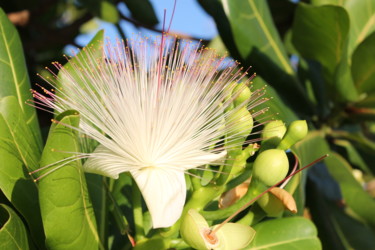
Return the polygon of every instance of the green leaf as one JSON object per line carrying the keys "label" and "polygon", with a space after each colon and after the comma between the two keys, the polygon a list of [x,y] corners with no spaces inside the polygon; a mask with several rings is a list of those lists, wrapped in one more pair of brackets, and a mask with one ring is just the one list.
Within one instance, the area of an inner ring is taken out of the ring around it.
{"label": "green leaf", "polygon": [[38,201],[38,192],[37,187],[29,175],[28,172],[37,168],[40,154],[39,149],[36,145],[29,128],[26,124],[21,109],[15,96],[7,96],[0,99],[0,157],[1,161],[0,166],[0,188],[7,198],[22,215],[25,219],[31,232],[33,239],[41,249],[44,244],[44,237]]}
{"label": "green leaf", "polygon": [[[17,31],[0,7],[0,74],[1,78],[0,91],[0,99],[7,96],[14,96],[16,99],[20,109],[24,116],[24,121],[33,133],[32,135],[24,135],[33,137],[29,139],[33,139],[36,147],[40,149],[42,148],[42,142],[37,118],[36,113],[34,108],[25,104],[26,101],[32,98],[30,91],[30,81],[27,72],[26,65],[23,53],[23,48]],[[9,117],[3,117],[7,120]]]}
{"label": "green leaf", "polygon": [[[59,89],[61,86],[63,91],[64,82],[72,78],[77,79],[81,79],[80,78],[75,71],[78,67],[82,70],[91,70],[83,62],[90,60],[98,59],[104,56],[103,46],[104,42],[104,30],[100,30],[83,49],[90,48],[90,57],[88,57],[88,53],[79,53],[68,61],[64,66],[67,73],[60,71],[58,75],[58,79]],[[78,80],[77,83],[84,87],[84,85]],[[69,73],[70,77],[64,75]],[[59,94],[59,92],[56,93]]]}
{"label": "green leaf", "polygon": [[321,5],[325,4],[336,5],[343,7],[347,10],[351,21],[351,26],[349,34],[349,39],[348,54],[351,55],[354,49],[370,34],[375,30],[375,0],[358,0],[354,1],[342,0],[313,0],[312,3],[316,5]]}
{"label": "green leaf", "polygon": [[107,245],[107,241],[108,239],[107,235],[109,226],[108,225],[108,207],[107,186],[106,188],[108,178],[97,174],[85,173],[85,177],[87,182],[88,191],[92,202],[92,206],[94,211],[97,224],[98,232],[100,239],[103,245]]}
{"label": "green leaf", "polygon": [[357,88],[361,93],[371,92],[375,92],[375,35],[375,31],[363,41],[357,48],[353,53],[351,70],[354,81]]}
{"label": "green leaf", "polygon": [[291,217],[287,218],[271,220],[255,225],[253,229],[257,232],[254,239],[246,249],[286,249],[307,249],[312,250],[317,249],[321,249],[321,244],[317,236],[317,231],[314,225],[310,220],[300,217]]}
{"label": "green leaf", "polygon": [[[292,152],[296,154],[299,160],[299,166],[301,167],[305,166],[310,163],[322,156],[330,152],[329,146],[328,145],[324,138],[324,134],[319,131],[313,131],[308,133],[308,135],[301,141],[295,144],[292,148]],[[306,175],[303,171],[302,175],[298,175],[298,177],[301,181],[300,185],[297,187],[297,191],[294,195],[296,199],[298,213],[302,213],[305,206],[305,187]],[[298,178],[297,176],[292,179]],[[288,184],[286,188],[288,188]]]}
{"label": "green leaf", "polygon": [[109,0],[80,0],[81,3],[94,15],[98,17],[104,21],[116,24],[119,20],[120,19],[119,14],[117,8],[113,2]]}
{"label": "green leaf", "polygon": [[254,49],[258,49],[265,54],[276,64],[280,66],[283,70],[289,74],[294,74],[288,58],[285,51],[282,46],[282,43],[276,30],[273,23],[268,6],[266,1],[253,0],[241,1],[236,1],[222,0],[224,10],[230,22],[234,38],[239,51],[243,58],[247,58]]}
{"label": "green leaf", "polygon": [[344,8],[336,6],[310,6],[306,4],[300,3],[297,8],[293,26],[292,41],[294,45],[301,55],[305,58],[314,60],[318,62],[322,65],[324,78],[329,90],[329,93],[334,100],[345,101],[352,101],[357,99],[357,95],[356,90],[352,82],[349,74],[348,61],[346,56],[347,50],[347,40],[349,28],[349,17]]}
{"label": "green leaf", "polygon": [[[77,127],[79,122],[79,117],[77,113],[73,111],[66,111],[57,117],[58,122],[51,127],[46,146],[43,152],[41,162],[41,166],[50,166],[49,168],[41,171],[39,186],[39,197],[44,228],[46,236],[46,246],[50,249],[98,249],[100,243],[96,227],[96,223],[94,214],[87,190],[86,182],[81,163],[77,157],[70,152],[80,152],[77,133],[72,127]],[[49,172],[51,167],[54,172]]]}
{"label": "green leaf", "polygon": [[326,185],[322,186],[315,182],[310,182],[308,192],[310,213],[314,222],[318,229],[320,241],[322,241],[323,249],[374,249],[375,243],[373,239],[373,232],[369,226],[359,221],[352,217],[347,213],[347,209],[343,209],[342,204],[337,198],[340,199],[339,195],[335,200],[321,193],[331,192],[332,186]]}
{"label": "green leaf", "polygon": [[366,39],[366,37],[374,31],[375,31],[375,0],[362,0],[350,1],[346,0],[344,6],[349,14],[351,22],[351,26],[349,34],[349,46],[348,50],[349,56],[353,52],[356,47]]}
{"label": "green leaf", "polygon": [[356,148],[356,147],[353,146],[352,143],[346,140],[335,139],[334,142],[335,144],[344,148],[345,148],[348,158],[351,164],[356,166],[366,173],[370,175],[371,171],[368,167],[366,163],[358,152]]}
{"label": "green leaf", "polygon": [[[295,72],[292,67],[281,40],[272,20],[267,1],[261,0],[249,0],[239,1],[221,0],[224,11],[230,24],[231,31],[224,30],[223,32],[218,24],[218,28],[222,38],[227,45],[227,36],[233,36],[234,41],[241,59],[245,65],[252,65],[257,73],[268,83],[274,87],[282,97],[298,111],[302,113],[307,113],[311,112],[311,105],[306,96],[306,93],[298,82]],[[231,46],[227,46],[232,53]]]}
{"label": "green leaf", "polygon": [[24,225],[22,221],[14,211],[9,207],[3,204],[0,204],[0,249],[14,249],[27,250],[29,249],[27,233]]}
{"label": "green leaf", "polygon": [[39,160],[41,153],[41,151],[36,142],[35,134],[30,129],[25,122],[25,118],[15,96],[7,96],[0,99],[0,113],[4,120],[4,133],[0,137],[4,143],[8,146],[3,148],[5,148],[18,157],[29,171],[35,170],[38,165]]}
{"label": "green leaf", "polygon": [[344,199],[347,206],[351,208],[355,214],[373,226],[375,226],[375,201],[369,194],[365,192],[361,185],[355,179],[352,173],[352,168],[348,163],[343,157],[336,153],[332,153],[330,157],[325,160],[325,162],[330,173],[333,177],[339,184]]}
{"label": "green leaf", "polygon": [[152,26],[158,24],[158,20],[156,14],[150,1],[148,0],[123,0],[127,7],[131,13],[133,18],[143,24],[149,25]]}
{"label": "green leaf", "polygon": [[[279,119],[288,124],[293,121],[298,119],[294,112],[287,106],[272,86],[268,86],[265,88],[266,94],[262,97],[270,99],[268,101],[256,107],[256,111],[265,108],[269,108],[269,111],[256,117],[257,121],[263,118],[269,119],[270,113],[273,119]],[[253,81],[253,91],[257,89],[263,88],[266,84],[261,77],[257,76]]]}

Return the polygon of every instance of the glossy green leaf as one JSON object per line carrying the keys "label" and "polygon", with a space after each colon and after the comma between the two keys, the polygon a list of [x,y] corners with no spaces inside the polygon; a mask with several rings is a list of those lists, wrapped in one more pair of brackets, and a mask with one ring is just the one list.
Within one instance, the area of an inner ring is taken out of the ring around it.
{"label": "glossy green leaf", "polygon": [[10,22],[4,12],[0,8],[0,73],[1,77],[0,92],[0,154],[1,158],[0,177],[0,188],[9,201],[11,202],[26,221],[30,230],[32,238],[41,249],[44,244],[44,237],[38,201],[38,193],[36,185],[32,181],[27,172],[37,168],[41,152],[41,137],[35,109],[24,102],[31,98],[29,79],[27,73],[22,45],[16,29]]}
{"label": "glossy green leaf", "polygon": [[349,42],[349,56],[359,44],[366,39],[366,37],[370,34],[375,31],[375,0],[362,0],[350,1],[346,0],[344,6],[348,12],[350,17],[351,23],[351,28],[349,34],[350,37]]}
{"label": "glossy green leaf", "polygon": [[38,201],[38,192],[37,187],[27,172],[37,168],[40,154],[39,149],[36,145],[29,128],[26,123],[22,112],[15,96],[8,96],[0,99],[0,157],[1,161],[0,166],[0,189],[27,221],[32,237],[41,248],[44,244],[44,238]]}
{"label": "glossy green leaf", "polygon": [[374,226],[375,224],[375,202],[373,198],[363,189],[359,182],[357,182],[352,173],[352,168],[348,163],[343,157],[336,153],[332,153],[330,157],[325,160],[325,162],[330,173],[340,186],[341,191],[346,204],[354,211],[354,213],[363,219],[367,222]]}
{"label": "glossy green leaf", "polygon": [[321,244],[317,236],[317,231],[314,225],[310,220],[300,217],[291,217],[287,218],[271,220],[260,223],[254,226],[256,233],[255,237],[247,249],[270,249],[274,250],[304,249],[314,250],[317,249],[321,249]]}
{"label": "glossy green leaf", "polygon": [[143,24],[150,25],[152,26],[158,24],[158,20],[156,14],[150,1],[148,0],[123,0],[123,1],[126,5],[131,13],[133,18]]}
{"label": "glossy green leaf", "polygon": [[360,92],[370,92],[375,93],[375,31],[363,41],[356,49],[353,54],[352,61],[352,65],[351,69],[353,78],[356,86]]}
{"label": "glossy green leaf", "polygon": [[3,204],[0,204],[0,249],[7,249],[11,250],[12,249],[27,250],[29,249],[27,233],[24,225],[22,221],[16,213],[9,207]]}
{"label": "glossy green leaf", "polygon": [[[228,36],[233,36],[234,42],[240,55],[240,59],[247,65],[251,65],[260,76],[268,83],[273,86],[289,105],[292,104],[295,109],[302,113],[307,113],[311,112],[311,105],[304,91],[298,81],[295,74],[278,33],[273,23],[267,2],[262,0],[249,0],[239,1],[221,0],[222,4],[224,10],[231,28],[230,33],[226,30],[222,31],[219,25],[219,31],[223,40],[227,44]],[[231,46],[227,46],[232,54]]]}
{"label": "glossy green leaf", "polygon": [[349,28],[349,17],[344,8],[336,6],[311,6],[306,4],[300,3],[297,8],[293,26],[292,41],[295,47],[304,58],[314,60],[318,62],[322,65],[324,78],[329,90],[330,96],[336,100],[352,101],[357,99],[357,95],[356,90],[351,80],[347,57],[346,58],[347,48],[347,40]]}
{"label": "glossy green leaf", "polygon": [[[68,126],[77,127],[79,122],[79,117],[77,113],[73,111],[68,111],[61,114],[56,118],[59,122],[51,127],[46,146],[43,152],[41,162],[41,167],[51,165],[47,169],[40,171],[39,177],[45,174],[48,174],[39,180],[39,196],[42,216],[46,237],[46,246],[50,249],[97,249],[100,245],[94,213],[89,197],[81,163],[72,152],[80,152],[77,132]],[[51,169],[55,171],[48,173]]]}
{"label": "glossy green leaf", "polygon": [[345,8],[349,15],[351,22],[351,26],[349,34],[350,37],[349,42],[348,50],[349,56],[357,46],[370,34],[375,30],[375,0],[358,0],[354,1],[346,0],[312,0],[312,3],[316,5],[325,5],[323,4],[337,5]]}
{"label": "glossy green leaf", "polygon": [[[0,91],[0,98],[8,96],[13,96],[15,97],[20,110],[23,113],[24,121],[33,133],[31,134],[23,135],[28,137],[32,136],[29,141],[34,140],[33,145],[41,150],[42,142],[38,122],[34,108],[25,104],[26,101],[32,98],[30,91],[30,83],[23,53],[23,48],[17,31],[0,7],[0,74],[1,78]],[[3,117],[7,120],[7,116]]]}
{"label": "glossy green leaf", "polygon": [[239,1],[222,0],[224,10],[230,22],[233,33],[233,36],[239,51],[243,58],[247,58],[254,49],[258,49],[265,54],[275,63],[280,66],[283,70],[289,74],[294,74],[293,70],[290,63],[278,34],[273,24],[269,9],[266,1],[253,0]]}

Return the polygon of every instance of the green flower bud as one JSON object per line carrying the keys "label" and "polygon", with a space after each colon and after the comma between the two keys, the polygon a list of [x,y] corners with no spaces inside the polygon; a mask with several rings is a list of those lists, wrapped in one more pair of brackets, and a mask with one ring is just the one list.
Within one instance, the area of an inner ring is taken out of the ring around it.
{"label": "green flower bud", "polygon": [[286,154],[283,150],[277,149],[270,149],[262,152],[258,155],[254,162],[253,167],[253,177],[261,181],[265,184],[269,186],[274,185],[279,182],[285,177],[287,173],[289,168],[289,164],[288,159]]}
{"label": "green flower bud", "polygon": [[292,122],[289,126],[288,129],[285,135],[280,143],[277,148],[279,149],[286,150],[288,149],[296,143],[301,140],[306,136],[308,132],[308,128],[307,124],[305,120],[300,120]]}
{"label": "green flower bud", "polygon": [[263,151],[269,149],[276,148],[279,144],[283,137],[286,131],[286,127],[284,123],[280,120],[276,120],[266,124],[263,129],[262,135],[261,136],[263,140],[262,141],[261,151]]}
{"label": "green flower bud", "polygon": [[224,250],[243,249],[247,247],[255,237],[256,231],[249,226],[241,224],[233,223],[227,223],[220,228],[217,232],[216,235],[219,240],[217,246],[213,249],[218,250]]}
{"label": "green flower bud", "polygon": [[261,137],[264,139],[275,137],[279,138],[281,140],[283,137],[286,131],[286,127],[283,121],[279,120],[275,120],[266,124],[263,129]]}
{"label": "green flower bud", "polygon": [[252,116],[245,106],[235,111],[230,112],[227,117],[226,120],[227,126],[230,126],[231,128],[230,132],[228,133],[228,137],[233,136],[242,138],[246,138],[251,132],[253,127],[253,120]]}
{"label": "green flower bud", "polygon": [[284,205],[283,205],[282,201],[270,193],[267,193],[257,200],[258,205],[266,212],[267,216],[272,217],[278,217],[284,210]]}
{"label": "green flower bud", "polygon": [[248,226],[240,224],[232,223],[227,223],[225,224],[215,232],[212,231],[216,226],[213,227],[213,229],[209,228],[208,224],[202,215],[200,215],[195,209],[190,209],[183,218],[180,229],[180,233],[184,241],[192,247],[196,249],[210,249],[221,250],[242,249],[249,245],[253,239],[255,235],[255,230]]}
{"label": "green flower bud", "polygon": [[[234,107],[236,107],[240,105],[245,101],[248,102],[250,98],[252,93],[247,85],[243,83],[238,83],[234,89],[233,88],[232,96],[235,97],[234,102]],[[243,106],[246,107],[247,105],[247,103]]]}
{"label": "green flower bud", "polygon": [[184,241],[192,247],[196,249],[211,249],[216,244],[218,240],[213,237],[211,243],[206,240],[204,236],[206,234],[210,231],[209,225],[202,215],[200,215],[195,209],[190,209],[183,218],[180,229],[180,233]]}

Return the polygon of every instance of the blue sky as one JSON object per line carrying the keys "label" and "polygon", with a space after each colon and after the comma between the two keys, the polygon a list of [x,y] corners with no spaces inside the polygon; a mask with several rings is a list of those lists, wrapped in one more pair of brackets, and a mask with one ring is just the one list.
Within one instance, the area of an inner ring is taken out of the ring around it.
{"label": "blue sky", "polygon": [[[177,0],[176,8],[171,28],[171,31],[176,32],[203,39],[210,39],[217,35],[217,30],[213,20],[199,5],[196,0]],[[112,40],[119,36],[115,27],[111,24],[99,21],[98,20],[99,25],[97,29],[87,34],[84,34],[77,37],[76,41],[78,45],[82,46],[86,45],[99,29],[105,29],[105,35]],[[161,29],[164,12],[165,8],[167,12],[167,23],[169,24],[174,4],[174,0],[150,0],[159,19],[160,24],[156,27]],[[126,34],[130,37],[139,33],[140,32],[144,35],[155,35],[156,33],[143,28],[139,30],[135,29],[133,25],[125,21],[120,23]],[[120,8],[126,16],[130,16],[129,12],[123,4]]]}

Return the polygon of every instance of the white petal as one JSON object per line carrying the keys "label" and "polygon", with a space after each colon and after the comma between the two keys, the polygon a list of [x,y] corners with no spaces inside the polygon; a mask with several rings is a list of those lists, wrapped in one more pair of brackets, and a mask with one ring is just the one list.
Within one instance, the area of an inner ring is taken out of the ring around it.
{"label": "white petal", "polygon": [[158,167],[150,167],[137,171],[131,171],[132,174],[143,196],[151,215],[153,228],[171,227],[180,217],[184,206],[186,195],[186,185],[184,176],[184,172]]}
{"label": "white petal", "polygon": [[181,167],[185,168],[186,170],[194,168],[207,164],[218,165],[222,164],[225,159],[227,152],[226,150],[223,151],[217,154],[215,153],[206,152],[201,150],[196,152],[198,153],[197,154],[189,159],[187,159],[196,164],[185,165],[181,165]]}
{"label": "white petal", "polygon": [[94,173],[106,176],[117,179],[120,173],[124,172],[129,171],[130,167],[127,163],[124,157],[118,155],[112,151],[101,145],[100,144],[90,156],[83,166],[85,172]]}

